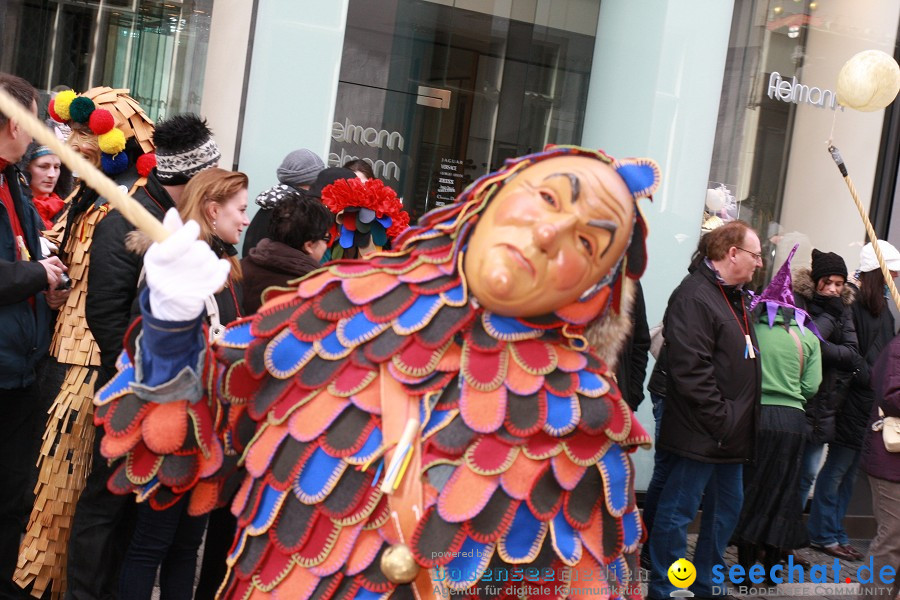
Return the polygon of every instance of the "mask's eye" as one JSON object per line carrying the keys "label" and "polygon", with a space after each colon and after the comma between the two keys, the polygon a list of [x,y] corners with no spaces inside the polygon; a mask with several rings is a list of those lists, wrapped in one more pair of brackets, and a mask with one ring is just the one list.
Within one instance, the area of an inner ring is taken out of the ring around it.
{"label": "mask's eye", "polygon": [[579,241],[584,249],[589,255],[593,255],[593,245],[589,239],[583,236],[579,236]]}
{"label": "mask's eye", "polygon": [[540,194],[541,198],[548,204],[556,208],[557,204],[555,197],[550,193],[546,191],[541,191]]}

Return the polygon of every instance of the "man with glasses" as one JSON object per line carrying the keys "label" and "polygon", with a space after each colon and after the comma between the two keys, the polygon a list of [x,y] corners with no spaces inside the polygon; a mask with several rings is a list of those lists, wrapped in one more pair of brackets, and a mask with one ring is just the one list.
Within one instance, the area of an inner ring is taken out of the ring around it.
{"label": "man with glasses", "polygon": [[680,558],[687,558],[687,529],[703,502],[702,524],[693,559],[697,578],[691,590],[700,598],[726,597],[724,588],[712,585],[712,568],[724,563],[723,554],[739,516],[743,498],[742,465],[754,456],[761,377],[759,359],[744,288],[762,264],[761,247],[757,234],[743,221],[733,221],[707,234],[703,245],[705,257],[671,295],[664,319],[664,335],[668,362],[666,406],[656,447],[672,455],[669,474],[661,494],[649,546],[652,567],[648,598],[666,599],[675,588],[668,578],[669,567]]}

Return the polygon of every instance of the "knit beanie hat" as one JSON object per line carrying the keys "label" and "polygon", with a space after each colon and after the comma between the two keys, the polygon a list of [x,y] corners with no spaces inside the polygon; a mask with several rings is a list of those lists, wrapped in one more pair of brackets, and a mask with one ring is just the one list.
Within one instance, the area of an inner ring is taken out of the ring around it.
{"label": "knit beanie hat", "polygon": [[162,184],[174,186],[186,184],[194,175],[208,168],[216,167],[222,155],[205,120],[191,112],[174,116],[158,124],[154,136],[156,147],[156,176]]}
{"label": "knit beanie hat", "polygon": [[838,275],[842,277],[846,280],[848,273],[846,265],[842,257],[835,253],[829,252],[822,252],[816,249],[812,249],[811,273],[812,279],[816,284],[821,278],[833,275]]}
{"label": "knit beanie hat", "polygon": [[307,149],[299,149],[290,153],[285,157],[277,171],[277,178],[282,183],[298,189],[302,186],[309,186],[315,181],[318,174],[325,168],[325,164],[319,156]]}

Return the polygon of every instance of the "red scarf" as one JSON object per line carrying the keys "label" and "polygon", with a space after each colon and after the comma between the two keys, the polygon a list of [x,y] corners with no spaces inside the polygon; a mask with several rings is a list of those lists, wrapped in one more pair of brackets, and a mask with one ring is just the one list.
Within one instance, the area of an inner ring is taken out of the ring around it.
{"label": "red scarf", "polygon": [[[7,212],[10,221],[16,252],[16,260],[22,260],[21,246],[18,240],[24,241],[25,237],[11,194],[8,179],[4,176],[0,175],[1,184],[0,185],[0,198]],[[9,164],[6,160],[0,158],[0,174],[4,171]]]}
{"label": "red scarf", "polygon": [[62,209],[65,203],[56,193],[51,192],[49,195],[41,196],[34,195],[33,200],[34,204],[43,222],[45,229],[50,229],[53,225],[53,217],[57,215]]}

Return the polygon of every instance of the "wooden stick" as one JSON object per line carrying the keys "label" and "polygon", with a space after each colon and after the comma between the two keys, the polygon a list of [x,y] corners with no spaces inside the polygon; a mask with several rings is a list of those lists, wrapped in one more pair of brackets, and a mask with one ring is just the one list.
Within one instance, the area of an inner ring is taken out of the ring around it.
{"label": "wooden stick", "polygon": [[885,262],[878,243],[878,239],[870,220],[858,196],[858,192],[848,174],[848,172],[839,151],[834,145],[830,145],[828,149],[840,171],[847,185],[865,227],[868,236],[872,243],[875,254],[887,286],[895,304],[900,310],[900,293],[899,293],[888,268]]}
{"label": "wooden stick", "polygon": [[120,211],[126,219],[156,242],[161,242],[168,237],[169,231],[141,205],[98,169],[67,145],[60,141],[50,129],[8,93],[4,88],[0,86],[0,112],[15,122],[40,143],[50,148],[70,170],[77,173],[79,178],[109,202],[112,207]]}

